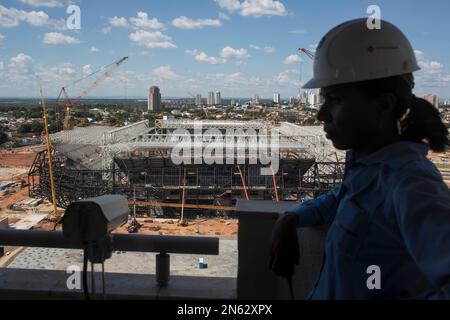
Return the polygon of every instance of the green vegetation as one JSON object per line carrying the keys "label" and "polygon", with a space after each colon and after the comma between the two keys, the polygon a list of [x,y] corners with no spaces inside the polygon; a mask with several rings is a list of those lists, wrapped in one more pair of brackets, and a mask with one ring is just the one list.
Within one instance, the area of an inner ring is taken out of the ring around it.
{"label": "green vegetation", "polygon": [[450,164],[435,164],[438,169],[450,169]]}
{"label": "green vegetation", "polygon": [[6,133],[6,128],[0,125],[0,144],[1,144],[5,143],[9,141],[9,138],[7,134]]}

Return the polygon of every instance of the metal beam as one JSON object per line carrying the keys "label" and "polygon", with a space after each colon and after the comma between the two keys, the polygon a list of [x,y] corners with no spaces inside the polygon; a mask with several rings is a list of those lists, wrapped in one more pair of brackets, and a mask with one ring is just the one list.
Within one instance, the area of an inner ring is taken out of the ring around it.
{"label": "metal beam", "polygon": [[[164,207],[181,208],[183,205],[179,203],[169,203],[153,201],[131,201],[128,203],[132,206],[135,202],[137,206],[159,207]],[[185,208],[194,209],[216,210],[221,211],[235,211],[235,207],[233,206],[227,206],[209,205],[187,204],[185,202],[184,206]]]}

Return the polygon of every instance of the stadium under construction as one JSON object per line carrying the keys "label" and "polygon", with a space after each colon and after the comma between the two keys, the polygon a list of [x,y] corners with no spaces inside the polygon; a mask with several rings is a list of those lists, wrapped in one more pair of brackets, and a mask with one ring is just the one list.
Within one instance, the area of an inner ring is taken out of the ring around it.
{"label": "stadium under construction", "polygon": [[[188,215],[225,214],[232,211],[237,199],[268,200],[285,200],[300,201],[318,196],[328,191],[342,181],[344,167],[343,154],[336,151],[325,137],[320,127],[302,127],[288,123],[275,124],[267,121],[206,121],[165,119],[156,121],[155,126],[150,127],[147,120],[120,128],[104,127],[77,128],[51,135],[54,180],[58,207],[65,208],[73,201],[105,194],[121,194],[127,196],[131,206],[138,215],[174,217],[180,213],[180,207]],[[47,150],[37,154],[28,176],[30,197],[51,199],[49,165]],[[221,141],[226,149],[232,144],[234,151],[214,149],[213,154],[216,161],[208,165],[201,158],[211,145],[215,146]],[[276,158],[277,166],[257,160],[259,153],[252,151],[265,146],[272,160]],[[175,162],[173,152],[181,147],[191,149],[184,157],[184,163]],[[271,174],[262,174],[261,169],[271,170]]]}

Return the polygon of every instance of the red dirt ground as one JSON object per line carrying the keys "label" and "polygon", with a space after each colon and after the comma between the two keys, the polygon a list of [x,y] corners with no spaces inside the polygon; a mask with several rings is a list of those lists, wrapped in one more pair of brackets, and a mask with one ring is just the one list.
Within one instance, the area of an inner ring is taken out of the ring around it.
{"label": "red dirt ground", "polygon": [[[232,238],[237,236],[238,224],[236,219],[222,219],[218,218],[191,220],[187,220],[188,226],[184,227],[180,226],[173,220],[163,220],[159,221],[148,218],[146,219],[137,219],[142,226],[139,230],[138,234],[155,235],[171,235],[194,236],[198,235],[209,236],[218,236]],[[47,220],[44,220],[32,229],[47,230],[53,230],[54,226],[54,223]],[[124,234],[128,233],[127,229],[128,223],[114,231],[114,233]],[[61,225],[58,225],[57,230],[61,230]]]}

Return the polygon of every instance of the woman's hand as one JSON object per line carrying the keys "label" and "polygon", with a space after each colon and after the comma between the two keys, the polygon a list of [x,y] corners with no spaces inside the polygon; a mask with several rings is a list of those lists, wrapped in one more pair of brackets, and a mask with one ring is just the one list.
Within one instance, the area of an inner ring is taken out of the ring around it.
{"label": "woman's hand", "polygon": [[291,213],[286,213],[278,219],[274,227],[272,235],[272,241],[270,251],[270,269],[274,271],[276,275],[288,278],[292,277],[295,271],[295,266],[299,264],[300,253],[297,235],[298,216]]}

